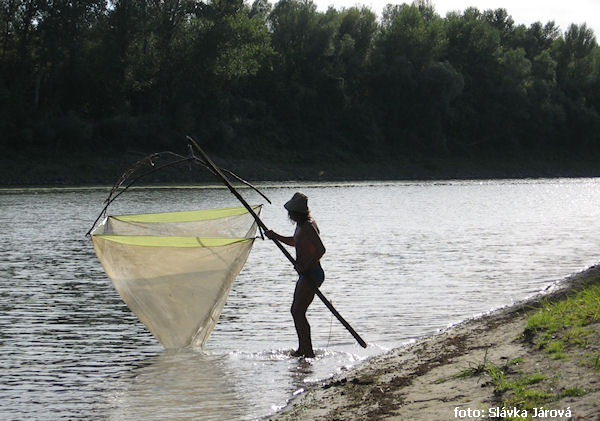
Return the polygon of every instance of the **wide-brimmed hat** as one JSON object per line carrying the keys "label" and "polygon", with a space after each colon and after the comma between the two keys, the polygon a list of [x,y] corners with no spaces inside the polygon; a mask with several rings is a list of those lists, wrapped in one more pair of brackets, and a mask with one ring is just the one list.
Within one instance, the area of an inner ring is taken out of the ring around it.
{"label": "wide-brimmed hat", "polygon": [[309,213],[308,203],[308,197],[304,194],[300,192],[296,192],[290,200],[284,204],[285,209],[289,211],[297,212],[302,213]]}

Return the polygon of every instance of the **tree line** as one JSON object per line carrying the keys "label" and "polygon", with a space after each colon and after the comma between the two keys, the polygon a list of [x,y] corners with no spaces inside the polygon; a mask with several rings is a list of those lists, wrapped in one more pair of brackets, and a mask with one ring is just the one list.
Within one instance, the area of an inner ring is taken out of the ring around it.
{"label": "tree line", "polygon": [[388,5],[379,18],[366,6],[319,11],[311,0],[254,1],[250,4],[240,0],[0,0],[0,131],[9,151],[25,150],[98,152],[131,149],[152,151],[182,142],[175,134],[191,134],[210,150],[229,156],[301,156],[309,150],[347,160],[406,155],[453,157],[498,157],[588,155],[600,152],[600,50],[592,30],[585,25],[571,25],[563,33],[554,22],[517,25],[505,9],[479,11],[476,7],[440,16],[429,0],[419,0],[411,4]]}

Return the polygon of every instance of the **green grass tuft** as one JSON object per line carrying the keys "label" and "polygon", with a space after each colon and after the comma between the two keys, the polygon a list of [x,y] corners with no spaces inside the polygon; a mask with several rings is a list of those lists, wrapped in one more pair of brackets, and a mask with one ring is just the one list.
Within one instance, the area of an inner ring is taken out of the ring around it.
{"label": "green grass tuft", "polygon": [[570,387],[563,390],[558,394],[557,395],[555,400],[557,400],[561,399],[565,397],[578,397],[583,396],[588,393],[587,391],[578,387]]}
{"label": "green grass tuft", "polygon": [[587,338],[593,331],[584,327],[600,320],[600,285],[593,285],[564,300],[553,302],[547,302],[527,319],[526,332],[534,332],[539,334],[536,342],[539,347],[543,349],[556,359],[565,359],[567,355],[563,352],[566,346],[574,346],[585,347],[588,342]]}

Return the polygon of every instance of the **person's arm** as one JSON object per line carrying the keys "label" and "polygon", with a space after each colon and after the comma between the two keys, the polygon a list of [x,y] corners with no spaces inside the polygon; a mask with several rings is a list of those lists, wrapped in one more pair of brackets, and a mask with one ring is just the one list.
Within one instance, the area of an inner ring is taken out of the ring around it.
{"label": "person's arm", "polygon": [[293,237],[288,237],[282,236],[278,234],[271,230],[265,231],[265,233],[268,239],[275,239],[287,245],[294,247],[295,243]]}

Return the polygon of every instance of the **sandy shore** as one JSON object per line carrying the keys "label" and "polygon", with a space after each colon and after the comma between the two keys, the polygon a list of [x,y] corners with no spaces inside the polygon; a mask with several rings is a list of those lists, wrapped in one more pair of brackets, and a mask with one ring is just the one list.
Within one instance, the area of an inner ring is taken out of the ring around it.
{"label": "sandy shore", "polygon": [[[537,375],[541,380],[533,387],[552,396],[543,406],[535,408],[526,414],[533,420],[589,420],[600,421],[600,372],[588,361],[594,356],[600,355],[600,322],[589,326],[593,332],[585,345],[566,349],[567,359],[554,359],[536,346],[524,333],[528,311],[539,306],[545,300],[560,300],[570,293],[588,285],[600,283],[600,266],[595,266],[549,287],[545,293],[477,319],[469,320],[443,332],[429,336],[409,346],[400,348],[370,360],[349,372],[312,388],[295,399],[271,420],[423,420],[493,419],[497,415],[509,415],[515,408],[501,406],[506,394],[497,390],[486,373],[476,370],[486,364],[502,367],[507,379],[517,383],[519,377]],[[568,396],[572,390],[584,391],[581,396]]]}

